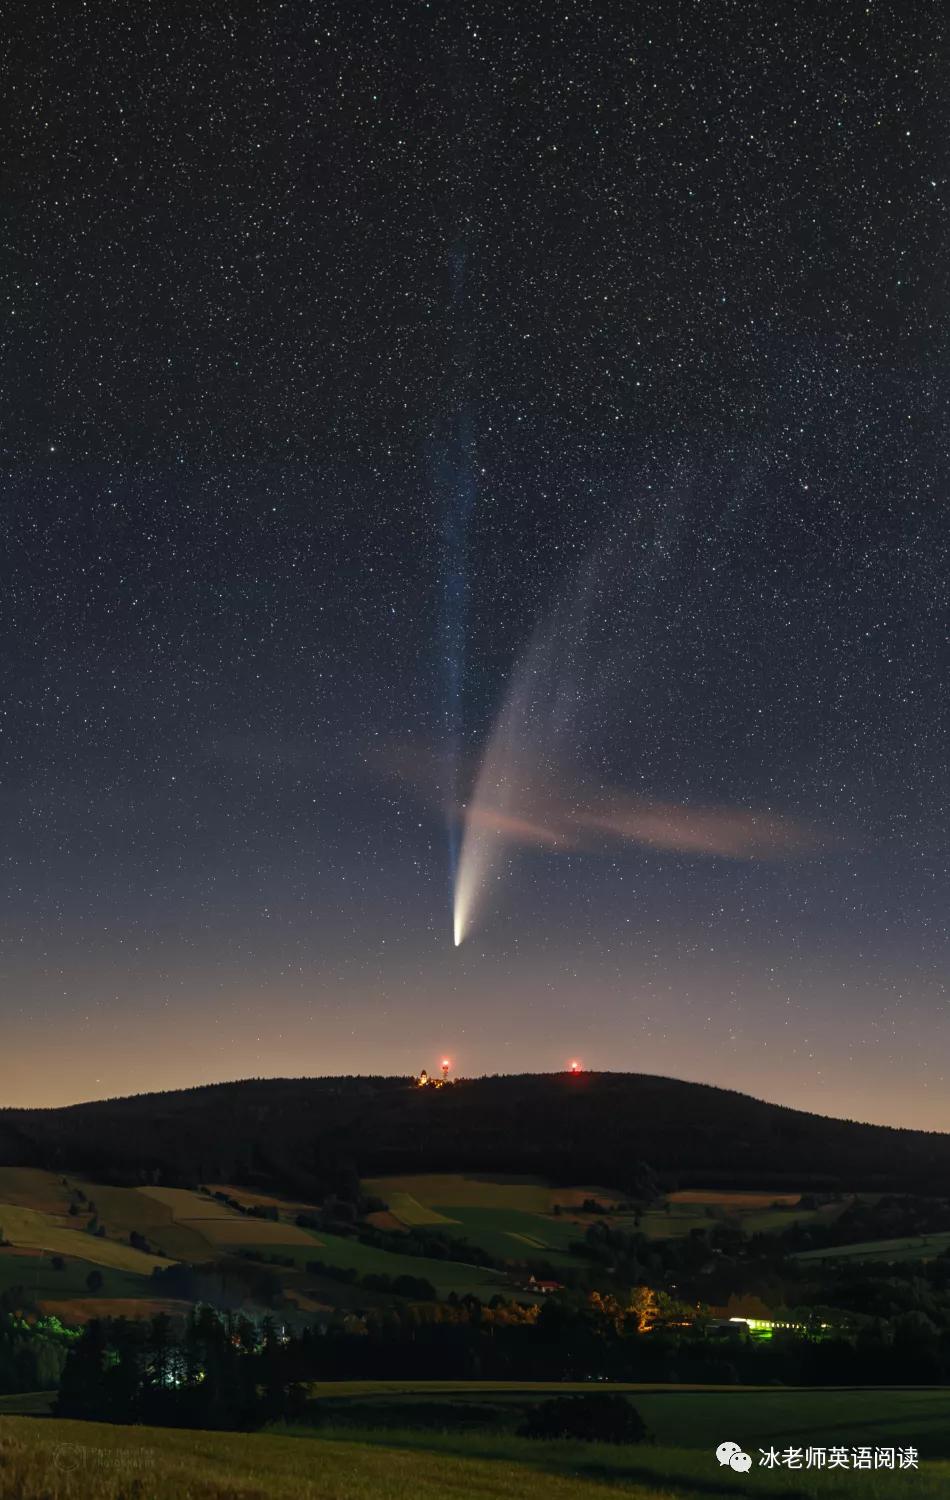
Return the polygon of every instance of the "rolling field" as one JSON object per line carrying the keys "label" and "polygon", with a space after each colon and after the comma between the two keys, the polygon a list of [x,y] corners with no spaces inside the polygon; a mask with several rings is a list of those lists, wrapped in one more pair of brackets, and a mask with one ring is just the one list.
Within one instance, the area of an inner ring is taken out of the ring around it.
{"label": "rolling field", "polygon": [[64,1186],[60,1176],[40,1169],[0,1167],[0,1202],[31,1208],[41,1212],[63,1216],[67,1216],[72,1197],[68,1187]]}
{"label": "rolling field", "polygon": [[659,1500],[655,1488],[615,1484],[607,1477],[595,1483],[532,1464],[533,1455],[484,1459],[343,1441],[262,1434],[190,1432],[9,1416],[0,1418],[0,1496],[5,1500],[87,1500],[91,1494],[103,1500],[243,1500],[424,1500],[441,1500],[452,1494],[472,1500],[498,1500],[515,1493],[527,1500],[590,1500],[624,1496],[628,1500]]}
{"label": "rolling field", "polygon": [[[0,1180],[21,1202],[0,1202],[0,1225],[10,1245],[0,1249],[0,1288],[17,1285],[64,1316],[70,1301],[90,1301],[86,1278],[95,1267],[105,1280],[95,1299],[135,1299],[143,1309],[153,1291],[151,1269],[177,1259],[199,1263],[246,1249],[265,1257],[292,1257],[296,1269],[288,1277],[293,1293],[314,1306],[385,1301],[386,1296],[305,1272],[308,1259],[355,1270],[358,1275],[407,1275],[430,1280],[439,1295],[473,1293],[486,1299],[511,1290],[506,1276],[459,1262],[411,1257],[368,1246],[345,1237],[306,1230],[288,1220],[300,1205],[274,1199],[286,1219],[262,1219],[243,1214],[203,1193],[164,1187],[123,1188],[70,1178],[68,1188],[53,1174],[5,1169]],[[406,1219],[449,1226],[446,1216],[405,1195],[398,1202]],[[86,1230],[90,1203],[107,1234],[102,1239]],[[127,1243],[132,1232],[140,1233],[160,1255],[147,1254]],[[498,1238],[511,1258],[519,1254],[520,1241],[503,1233]],[[473,1227],[461,1219],[478,1211],[464,1208],[452,1226],[465,1237]],[[85,1195],[78,1218],[67,1215],[78,1190]],[[535,1249],[541,1242],[536,1225],[525,1228]],[[55,1272],[50,1262],[54,1254],[65,1258],[64,1270]],[[529,1216],[515,1214],[520,1232]],[[45,1202],[54,1212],[41,1212],[36,1203]],[[258,1195],[245,1194],[249,1201],[262,1202]],[[398,1233],[393,1233],[394,1250],[398,1248]]]}
{"label": "rolling field", "polygon": [[174,1259],[197,1260],[208,1259],[210,1252],[208,1241],[191,1228],[176,1222],[171,1209],[140,1189],[109,1186],[78,1179],[76,1184],[96,1206],[99,1217],[110,1237],[126,1241],[131,1231],[137,1231],[165,1255]]}
{"label": "rolling field", "polygon": [[[127,1246],[131,1232],[142,1234],[165,1258],[201,1262],[213,1258],[220,1250],[253,1243],[277,1245],[310,1243],[305,1233],[292,1224],[250,1218],[205,1195],[185,1189],[153,1187],[124,1188],[70,1178],[68,1188],[53,1174],[14,1169],[0,1169],[0,1187],[9,1190],[9,1198],[0,1197],[0,1226],[12,1244],[65,1252],[68,1248],[59,1231],[75,1236],[87,1223],[88,1205],[94,1203],[98,1219],[106,1231],[106,1242],[115,1242],[119,1251]],[[77,1188],[86,1196],[78,1218],[67,1216]],[[84,1250],[83,1256],[100,1264],[119,1264],[114,1258],[97,1257]]]}
{"label": "rolling field", "polygon": [[[536,1179],[458,1174],[430,1174],[365,1180],[364,1189],[388,1202],[392,1216],[406,1229],[431,1224],[476,1244],[496,1257],[513,1260],[541,1257],[555,1264],[570,1262],[569,1244],[581,1238],[598,1216],[580,1209],[586,1198],[615,1209],[621,1199],[614,1190],[593,1186],[553,1187]],[[816,1209],[798,1209],[799,1194],[697,1189],[672,1193],[663,1207],[650,1208],[640,1215],[609,1213],[609,1223],[632,1233],[638,1230],[655,1239],[685,1237],[694,1229],[707,1229],[718,1219],[735,1216],[748,1232],[780,1230],[795,1222],[827,1222],[841,1211],[842,1204]]]}
{"label": "rolling field", "polygon": [[249,1208],[254,1206],[275,1207],[281,1212],[293,1216],[300,1212],[309,1213],[317,1212],[317,1206],[312,1203],[288,1199],[254,1189],[246,1189],[238,1186],[226,1184],[206,1184],[209,1193],[222,1192],[243,1206]]}
{"label": "rolling field", "polygon": [[212,1198],[186,1189],[147,1187],[137,1191],[171,1213],[175,1225],[199,1237],[205,1244],[204,1258],[220,1248],[244,1247],[271,1248],[290,1246],[313,1247],[313,1237],[293,1224],[247,1216]]}
{"label": "rolling field", "polygon": [[499,1258],[511,1260],[543,1259],[554,1263],[577,1264],[567,1250],[570,1244],[583,1238],[585,1226],[567,1217],[545,1216],[515,1209],[499,1209],[476,1207],[456,1207],[451,1210],[454,1219],[445,1225],[446,1234],[455,1233]]}
{"label": "rolling field", "polygon": [[204,1220],[236,1218],[243,1218],[235,1210],[216,1200],[188,1189],[172,1187],[147,1186],[137,1190],[146,1198],[166,1207],[176,1221],[200,1218]]}
{"label": "rolling field", "polygon": [[188,1227],[198,1230],[215,1251],[248,1246],[264,1249],[296,1246],[312,1250],[319,1241],[305,1230],[294,1225],[249,1217],[238,1216],[232,1219],[218,1219],[181,1221]]}
{"label": "rolling field", "polygon": [[[539,1443],[504,1435],[367,1431],[355,1443],[350,1432],[240,1434],[115,1426],[0,1415],[0,1496],[13,1500],[84,1500],[90,1493],[105,1500],[217,1500],[379,1500],[443,1500],[447,1495],[474,1500],[505,1500],[513,1494],[528,1500],[697,1500],[703,1496],[762,1495],[780,1500],[845,1499],[890,1500],[907,1494],[934,1500],[950,1492],[950,1465],[929,1458],[921,1441],[922,1467],[915,1472],[767,1471],[757,1466],[744,1475],[719,1467],[712,1447],[726,1436],[721,1421],[737,1426],[728,1410],[711,1414],[704,1443],[625,1447],[567,1442]],[[666,1399],[683,1402],[684,1429],[704,1403],[724,1398],[684,1391]],[[840,1441],[896,1441],[896,1431],[880,1425]],[[756,1392],[733,1395],[737,1419],[742,1413],[742,1394],[753,1400]],[[733,1437],[753,1452],[751,1436],[737,1430]],[[821,1435],[810,1432],[803,1441],[822,1442]],[[937,1393],[928,1393],[935,1412]]]}
{"label": "rolling field", "polygon": [[139,1296],[123,1296],[116,1291],[114,1296],[106,1285],[101,1296],[79,1295],[61,1301],[51,1297],[40,1302],[40,1310],[44,1313],[58,1316],[63,1323],[76,1326],[98,1318],[153,1318],[161,1314],[173,1317],[185,1317],[194,1304],[169,1298],[156,1298],[149,1295],[151,1288],[146,1287]]}
{"label": "rolling field", "polygon": [[[429,1280],[441,1296],[453,1290],[462,1295],[471,1292],[487,1301],[496,1291],[510,1295],[511,1288],[501,1273],[459,1262],[404,1255],[362,1244],[357,1240],[321,1232],[310,1236],[307,1247],[293,1246],[282,1247],[282,1253],[291,1254],[296,1264],[303,1268],[308,1260],[319,1260],[328,1265],[354,1269],[359,1275],[380,1274],[391,1276],[406,1275]],[[254,1247],[267,1253],[272,1247],[264,1244]],[[394,1242],[398,1247],[398,1237],[394,1236]]]}
{"label": "rolling field", "polygon": [[[678,1238],[688,1235],[693,1228],[709,1228],[718,1219],[727,1218],[736,1220],[747,1233],[780,1231],[792,1224],[830,1223],[841,1213],[844,1204],[837,1204],[819,1208],[800,1209],[793,1206],[798,1199],[792,1195],[775,1195],[751,1193],[719,1193],[703,1189],[688,1193],[670,1194],[665,1207],[650,1208],[641,1215],[641,1230],[652,1238]],[[633,1222],[618,1218],[617,1223]]]}
{"label": "rolling field", "polygon": [[62,1227],[51,1218],[33,1209],[0,1203],[0,1226],[6,1239],[15,1247],[32,1248],[65,1255],[78,1256],[93,1264],[150,1276],[153,1267],[170,1264],[168,1260],[146,1254],[130,1246],[95,1236],[80,1228]]}
{"label": "rolling field", "polygon": [[[889,1500],[905,1493],[936,1500],[950,1489],[943,1391],[749,1391],[655,1390],[632,1387],[631,1397],[656,1434],[657,1444],[620,1449],[598,1444],[534,1443],[503,1433],[414,1432],[396,1427],[361,1432],[357,1442],[351,1430],[247,1435],[120,1427],[9,1416],[0,1417],[0,1495],[33,1500],[54,1492],[58,1500],[76,1500],[92,1492],[109,1500],[134,1492],[142,1500],[160,1500],[199,1495],[204,1498],[297,1496],[323,1500],[365,1500],[380,1495],[395,1500],[461,1495],[497,1499],[510,1494],[576,1500],[625,1495],[630,1500],[748,1494],[799,1499],[824,1496]],[[921,1454],[921,1469],[912,1472],[766,1471],[758,1465],[760,1447],[859,1445],[915,1446]],[[361,1383],[356,1392],[363,1397],[390,1392],[397,1421],[399,1401],[411,1393],[519,1403],[572,1389],[567,1386],[440,1386],[430,1382],[401,1388]],[[717,1464],[713,1448],[728,1435],[753,1455],[754,1469],[740,1477]]]}
{"label": "rolling field", "polygon": [[939,1232],[926,1236],[906,1237],[843,1245],[799,1252],[794,1258],[801,1261],[814,1261],[848,1259],[864,1261],[896,1262],[934,1258],[950,1248],[950,1232]]}
{"label": "rolling field", "polygon": [[137,1298],[147,1296],[152,1289],[150,1275],[132,1273],[124,1269],[97,1264],[89,1259],[63,1256],[64,1265],[62,1270],[53,1269],[49,1253],[19,1253],[14,1250],[0,1250],[0,1291],[19,1285],[34,1299],[60,1301],[74,1297],[88,1297],[87,1277],[95,1269],[104,1277],[100,1295],[107,1297]]}
{"label": "rolling field", "polygon": [[557,1265],[573,1263],[568,1251],[569,1243],[581,1239],[591,1216],[552,1213],[554,1205],[575,1207],[590,1197],[609,1205],[618,1202],[617,1195],[608,1189],[589,1187],[553,1187],[536,1179],[493,1176],[469,1176],[462,1174],[433,1174],[427,1175],[370,1179],[363,1183],[365,1191],[387,1201],[392,1217],[405,1228],[432,1226],[475,1245],[497,1258],[506,1261],[545,1260]]}
{"label": "rolling field", "polygon": [[415,1227],[420,1225],[447,1224],[454,1221],[432,1207],[422,1203],[409,1192],[389,1188],[386,1198],[390,1212],[397,1221],[408,1227]]}
{"label": "rolling field", "polygon": [[691,1223],[708,1227],[712,1216],[724,1215],[737,1220],[748,1233],[778,1231],[792,1224],[832,1222],[843,1210],[845,1203],[831,1204],[818,1208],[798,1208],[799,1194],[777,1192],[723,1191],[696,1189],[671,1193],[668,1198],[674,1218],[696,1216]]}
{"label": "rolling field", "polygon": [[778,1205],[786,1208],[793,1207],[799,1202],[800,1193],[778,1193],[737,1190],[688,1189],[669,1193],[668,1198],[671,1203],[714,1205],[737,1211],[768,1208]]}
{"label": "rolling field", "polygon": [[610,1189],[594,1187],[552,1187],[539,1179],[514,1176],[451,1174],[423,1174],[367,1179],[363,1184],[366,1191],[390,1202],[393,1194],[406,1194],[425,1207],[452,1214],[444,1206],[492,1209],[505,1209],[542,1214],[550,1214],[555,1204],[578,1207],[585,1198],[595,1198],[606,1204],[619,1202],[619,1195]]}
{"label": "rolling field", "polygon": [[[137,1230],[161,1254],[151,1263],[162,1263],[170,1259],[208,1259],[213,1252],[208,1241],[189,1228],[176,1224],[170,1209],[138,1189],[109,1186],[70,1176],[66,1183],[54,1174],[18,1168],[0,1168],[0,1227],[13,1245],[47,1250],[52,1253],[72,1254],[100,1265],[119,1266],[122,1262],[135,1273],[146,1274],[151,1268],[125,1258],[130,1233]],[[105,1233],[105,1240],[95,1239],[84,1231],[92,1202]],[[71,1203],[80,1207],[79,1217],[68,1216]],[[119,1256],[100,1248],[110,1243]],[[86,1202],[78,1202],[78,1192],[84,1193]],[[99,1246],[94,1254],[89,1245]]]}

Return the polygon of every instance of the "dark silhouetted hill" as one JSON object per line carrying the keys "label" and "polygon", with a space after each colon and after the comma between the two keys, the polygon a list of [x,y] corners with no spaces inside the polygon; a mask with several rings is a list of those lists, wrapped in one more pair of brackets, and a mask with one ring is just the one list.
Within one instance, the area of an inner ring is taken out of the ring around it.
{"label": "dark silhouetted hill", "polygon": [[166,1183],[230,1182],[275,1187],[296,1195],[353,1194],[357,1175],[458,1170],[540,1175],[554,1182],[595,1183],[634,1192],[647,1162],[669,1186],[832,1188],[946,1193],[950,1187],[950,1135],[854,1123],[793,1110],[715,1087],[642,1074],[586,1073],[486,1077],[420,1091],[408,1079],[373,1077],[252,1080],[40,1110],[0,1109],[0,1162],[86,1173],[103,1180]]}

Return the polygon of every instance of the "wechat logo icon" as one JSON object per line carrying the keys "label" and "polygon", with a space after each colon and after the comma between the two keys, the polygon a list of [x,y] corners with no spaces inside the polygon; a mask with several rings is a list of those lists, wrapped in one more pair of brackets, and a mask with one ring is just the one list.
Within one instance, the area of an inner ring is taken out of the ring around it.
{"label": "wechat logo icon", "polygon": [[752,1463],[751,1456],[743,1451],[738,1443],[727,1441],[719,1444],[716,1450],[716,1456],[721,1466],[728,1466],[736,1472],[744,1473],[750,1470]]}

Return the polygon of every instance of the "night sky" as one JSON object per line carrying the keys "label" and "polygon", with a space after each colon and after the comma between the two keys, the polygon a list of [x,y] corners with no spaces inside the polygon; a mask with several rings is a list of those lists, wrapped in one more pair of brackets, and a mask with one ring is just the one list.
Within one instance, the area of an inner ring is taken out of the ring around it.
{"label": "night sky", "polygon": [[[940,1129],[948,1127],[950,452],[948,44],[940,6],[689,4],[61,4],[13,5],[3,229],[3,502],[0,508],[0,1103],[47,1104],[256,1075],[411,1072],[449,1056],[461,1074],[557,1070],[568,1062],[703,1080],[824,1113]],[[460,882],[479,896],[457,948]]]}

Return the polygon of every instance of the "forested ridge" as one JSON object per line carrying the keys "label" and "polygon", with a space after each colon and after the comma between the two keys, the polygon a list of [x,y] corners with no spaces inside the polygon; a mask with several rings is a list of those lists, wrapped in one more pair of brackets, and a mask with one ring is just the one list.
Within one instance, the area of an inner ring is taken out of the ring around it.
{"label": "forested ridge", "polygon": [[0,1163],[82,1171],[104,1180],[192,1184],[206,1180],[273,1185],[291,1193],[340,1192],[359,1175],[459,1170],[540,1175],[552,1181],[601,1183],[624,1190],[646,1161],[668,1186],[819,1187],[945,1193],[950,1176],[950,1135],[896,1129],[819,1116],[763,1102],[737,1092],[645,1074],[589,1073],[505,1075],[459,1081],[443,1088],[416,1089],[411,1079],[384,1077],[257,1079],[45,1109],[0,1109]]}

